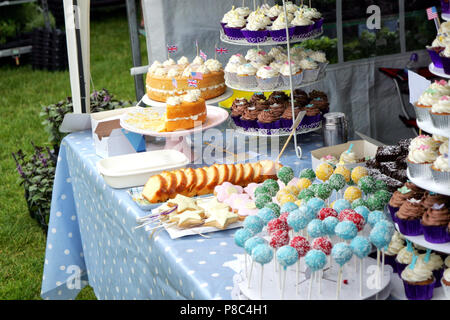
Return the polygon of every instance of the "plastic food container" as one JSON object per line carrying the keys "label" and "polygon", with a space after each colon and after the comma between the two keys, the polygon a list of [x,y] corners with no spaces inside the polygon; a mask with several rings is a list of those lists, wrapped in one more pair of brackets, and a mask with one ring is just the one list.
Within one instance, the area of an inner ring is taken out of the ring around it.
{"label": "plastic food container", "polygon": [[189,163],[189,159],[182,153],[175,150],[166,149],[132,154],[111,157],[100,160],[97,164],[97,168],[100,174],[108,185],[113,188],[127,188],[146,185],[145,184],[151,176],[167,170],[173,170],[184,167]]}

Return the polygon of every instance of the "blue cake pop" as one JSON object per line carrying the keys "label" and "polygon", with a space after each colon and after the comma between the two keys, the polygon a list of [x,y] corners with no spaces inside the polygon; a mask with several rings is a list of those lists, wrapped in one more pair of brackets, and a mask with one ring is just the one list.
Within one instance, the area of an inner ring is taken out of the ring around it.
{"label": "blue cake pop", "polygon": [[265,207],[261,209],[260,208],[257,214],[258,217],[261,218],[265,226],[267,223],[273,219],[277,218],[276,214],[275,213],[272,209]]}
{"label": "blue cake pop", "polygon": [[386,215],[381,211],[376,210],[371,212],[370,212],[367,220],[366,220],[368,225],[372,227],[379,221],[384,220],[386,220]]}
{"label": "blue cake pop", "polygon": [[377,227],[382,227],[387,228],[389,233],[391,233],[391,235],[393,235],[395,231],[395,227],[393,223],[387,220],[380,220],[375,224],[374,228]]}
{"label": "blue cake pop", "polygon": [[354,209],[354,210],[362,216],[367,223],[369,215],[370,214],[370,210],[365,206],[359,206]]}
{"label": "blue cake pop", "polygon": [[287,222],[290,227],[296,232],[298,232],[303,229],[308,225],[309,220],[304,213],[298,209],[291,212],[290,213],[287,218]]}
{"label": "blue cake pop", "polygon": [[335,235],[335,228],[339,222],[338,218],[330,216],[330,217],[325,218],[322,223],[325,230],[328,235],[331,236]]}
{"label": "blue cake pop", "polygon": [[361,236],[357,236],[351,241],[350,246],[353,252],[358,258],[362,259],[368,255],[370,253],[371,249],[371,244],[369,240],[365,237]]}
{"label": "blue cake pop", "polygon": [[308,252],[305,257],[305,262],[308,267],[313,271],[317,271],[321,269],[326,265],[327,261],[326,254],[320,250],[314,249],[313,249],[309,251]]}
{"label": "blue cake pop", "polygon": [[380,225],[379,226],[375,225],[375,227],[371,230],[369,238],[370,242],[375,245],[378,249],[382,249],[383,248],[390,243],[392,237],[392,233],[390,231],[386,226]]}
{"label": "blue cake pop", "polygon": [[333,258],[341,267],[346,263],[352,258],[353,252],[351,248],[348,244],[344,242],[339,242],[341,243],[338,243],[333,246],[331,254]]}
{"label": "blue cake pop", "polygon": [[322,220],[318,219],[315,219],[308,223],[307,230],[308,234],[313,238],[317,238],[325,235],[326,233],[325,229],[324,229]]}
{"label": "blue cake pop", "polygon": [[308,220],[308,222],[316,218],[317,217],[317,213],[310,207],[306,205],[307,206],[302,205],[298,210],[303,214],[305,215],[305,216]]}
{"label": "blue cake pop", "polygon": [[246,241],[252,237],[253,236],[253,232],[251,230],[244,228],[237,230],[236,233],[234,235],[234,240],[236,245],[243,248]]}
{"label": "blue cake pop", "polygon": [[249,255],[251,255],[252,251],[256,246],[261,244],[265,244],[266,242],[263,238],[256,236],[254,236],[250,238],[244,243],[244,248]]}
{"label": "blue cake pop", "polygon": [[357,235],[358,231],[356,225],[351,221],[342,221],[337,224],[335,228],[335,234],[339,237],[345,240],[350,240],[354,238]]}
{"label": "blue cake pop", "polygon": [[251,253],[252,259],[256,262],[261,264],[262,265],[269,263],[272,260],[273,256],[273,250],[266,244],[260,244],[256,246],[255,246],[252,251]]}
{"label": "blue cake pop", "polygon": [[316,216],[318,212],[319,212],[321,208],[325,207],[325,201],[319,198],[312,198],[307,202],[307,206],[311,208],[314,212]]}
{"label": "blue cake pop", "polygon": [[263,221],[260,217],[256,216],[247,216],[244,221],[243,224],[244,228],[246,228],[253,232],[253,234],[257,234],[257,233],[261,232],[264,226],[264,222]]}
{"label": "blue cake pop", "polygon": [[285,245],[277,250],[276,254],[277,260],[281,265],[285,268],[297,262],[298,258],[298,253],[296,249],[288,245]]}
{"label": "blue cake pop", "polygon": [[295,203],[291,202],[285,202],[281,207],[280,212],[281,214],[287,212],[292,212],[294,210],[298,209],[298,207]]}
{"label": "blue cake pop", "polygon": [[347,209],[351,209],[351,203],[348,201],[344,199],[339,199],[335,201],[333,205],[333,209],[334,209],[339,213],[343,210]]}

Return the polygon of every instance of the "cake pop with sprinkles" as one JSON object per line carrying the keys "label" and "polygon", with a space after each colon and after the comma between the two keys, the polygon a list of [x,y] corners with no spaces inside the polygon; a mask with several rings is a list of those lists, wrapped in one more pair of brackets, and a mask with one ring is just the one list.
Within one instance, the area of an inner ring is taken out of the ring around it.
{"label": "cake pop with sprinkles", "polygon": [[272,179],[268,179],[264,181],[262,185],[263,186],[267,187],[269,191],[269,195],[273,197],[276,195],[280,188],[278,182]]}
{"label": "cake pop with sprinkles", "polygon": [[[287,219],[290,214],[290,212],[286,212],[282,213],[278,219],[282,221],[287,224]],[[288,229],[292,229],[289,226],[288,224]]]}
{"label": "cake pop with sprinkles", "polygon": [[385,214],[381,211],[375,210],[370,212],[367,221],[367,223],[370,227],[374,227],[376,223],[382,220],[386,220],[387,219]]}
{"label": "cake pop with sprinkles", "polygon": [[323,225],[327,235],[331,236],[335,235],[335,229],[339,221],[336,217],[328,217],[323,220]]}
{"label": "cake pop with sprinkles", "polygon": [[277,216],[273,210],[267,207],[265,207],[263,208],[258,210],[257,216],[260,217],[266,226],[269,222],[270,221],[277,218]]}
{"label": "cake pop with sprinkles", "polygon": [[292,265],[296,263],[298,258],[298,254],[297,250],[289,245],[284,245],[277,250],[276,254],[278,263],[279,263],[285,268]]}
{"label": "cake pop with sprinkles", "polygon": [[268,222],[267,226],[267,230],[268,234],[272,234],[276,231],[279,230],[288,231],[289,229],[287,222],[281,219],[277,218],[278,219],[274,219]]}
{"label": "cake pop with sprinkles", "polygon": [[326,234],[325,230],[323,226],[322,220],[318,219],[313,219],[315,220],[310,221],[307,226],[307,231],[309,235],[313,238],[321,237],[322,236]]}
{"label": "cake pop with sprinkles", "polygon": [[261,195],[268,195],[270,196],[269,188],[267,186],[263,185],[259,185],[259,186],[255,188],[254,193],[255,198],[256,198]]}
{"label": "cake pop with sprinkles", "polygon": [[367,208],[367,204],[366,202],[363,198],[359,198],[355,200],[351,203],[352,209],[356,209],[354,208],[361,206],[366,206]]}
{"label": "cake pop with sprinkles", "polygon": [[284,230],[276,230],[271,234],[271,238],[270,239],[269,244],[272,248],[276,249],[289,244],[289,240],[290,240],[289,236],[288,231]]}
{"label": "cake pop with sprinkles", "polygon": [[237,230],[235,234],[234,233],[234,238],[235,244],[239,246],[240,247],[244,248],[244,246],[245,242],[253,236],[253,232],[251,230],[244,228]]}
{"label": "cake pop with sprinkles", "polygon": [[292,168],[288,166],[283,166],[278,170],[277,175],[278,179],[280,179],[283,183],[287,185],[294,177],[294,173]]}
{"label": "cake pop with sprinkles", "polygon": [[357,184],[359,180],[363,177],[368,176],[368,172],[367,168],[360,166],[356,166],[358,167],[353,168],[351,172],[351,179]]}
{"label": "cake pop with sprinkles", "polygon": [[339,165],[335,168],[334,173],[335,174],[339,174],[345,177],[346,183],[349,183],[351,179],[351,174],[350,170],[345,167],[346,166]]}
{"label": "cake pop with sprinkles", "polygon": [[334,245],[331,252],[332,257],[334,261],[342,267],[343,265],[351,260],[353,253],[351,246],[344,242],[339,242]]}
{"label": "cake pop with sprinkles", "polygon": [[357,212],[352,209],[345,209],[341,211],[340,211],[338,215],[339,222],[340,221],[344,221],[346,216],[351,215]]}
{"label": "cake pop with sprinkles", "polygon": [[366,202],[369,209],[373,211],[374,210],[383,210],[385,205],[382,199],[379,195],[372,194],[367,198]]}
{"label": "cake pop with sprinkles", "polygon": [[351,209],[351,203],[348,201],[344,199],[337,199],[333,204],[333,209],[334,209],[339,213],[343,210],[347,209]]}
{"label": "cake pop with sprinkles", "polygon": [[373,177],[369,176],[363,176],[365,177],[361,177],[358,182],[355,182],[362,191],[366,194],[370,194],[374,192],[375,190],[375,181]]}
{"label": "cake pop with sprinkles", "polygon": [[330,177],[328,182],[329,182],[330,185],[334,190],[339,191],[345,187],[346,183],[345,177],[341,174],[337,173],[333,173]]}
{"label": "cake pop with sprinkles", "polygon": [[288,202],[294,202],[298,199],[292,194],[284,194],[286,195],[282,195],[279,200],[280,205],[282,205]]}
{"label": "cake pop with sprinkles", "polygon": [[333,173],[334,168],[329,164],[327,163],[322,163],[318,166],[317,167],[315,173],[316,174],[316,178],[324,182],[328,180],[331,176]]}
{"label": "cake pop with sprinkles", "polygon": [[335,228],[335,234],[340,238],[346,240],[350,240],[357,236],[358,230],[356,226],[353,222],[349,221],[342,221],[337,224]]}
{"label": "cake pop with sprinkles", "polygon": [[333,190],[329,184],[325,183],[324,183],[320,185],[319,186],[317,190],[317,194],[316,194],[320,199],[325,200],[329,198]]}
{"label": "cake pop with sprinkles", "polygon": [[[263,273],[264,269],[264,265],[269,263],[273,258],[273,250],[266,244],[259,244],[253,248],[251,255],[253,261],[258,262],[261,266],[261,270],[260,285],[259,290],[260,298],[262,298]],[[250,279],[249,282],[250,284]]]}
{"label": "cake pop with sprinkles", "polygon": [[361,190],[357,187],[353,186],[350,186],[345,190],[344,195],[344,199],[345,199],[350,202],[352,202],[357,199],[360,198],[361,198],[362,194]]}
{"label": "cake pop with sprinkles", "polygon": [[310,207],[306,205],[301,205],[298,210],[303,214],[304,214],[306,218],[310,221],[316,218],[317,216],[317,215],[314,210]]}
{"label": "cake pop with sprinkles", "polygon": [[382,180],[376,180],[375,183],[375,190],[388,190],[388,188],[386,182]]}
{"label": "cake pop with sprinkles", "polygon": [[354,213],[347,215],[344,217],[344,221],[349,221],[353,222],[356,226],[358,231],[359,232],[363,230],[365,225],[365,220],[363,216],[355,212]]}
{"label": "cake pop with sprinkles", "polygon": [[275,214],[278,218],[280,214],[280,206],[277,204],[273,202],[269,202],[271,203],[266,203],[264,207],[265,208],[271,209]]}
{"label": "cake pop with sprinkles", "polygon": [[297,186],[300,190],[301,191],[306,189],[313,183],[307,178],[300,178],[297,182]]}
{"label": "cake pop with sprinkles", "polygon": [[310,244],[306,239],[306,238],[299,236],[295,236],[290,242],[290,246],[291,246],[296,249],[299,257],[304,257],[311,248]]}
{"label": "cake pop with sprinkles", "polygon": [[327,261],[325,253],[320,250],[315,249],[311,249],[306,255],[305,258],[305,262],[308,267],[314,272],[324,268],[325,264],[326,265]]}
{"label": "cake pop with sprinkles", "polygon": [[314,212],[316,216],[317,214],[320,210],[321,209],[325,207],[325,203],[322,199],[318,198],[312,198],[307,202],[307,206],[311,208]]}
{"label": "cake pop with sprinkles", "polygon": [[389,191],[383,189],[375,192],[374,196],[376,197],[374,198],[379,198],[383,203],[385,205],[389,202],[392,195],[391,194]]}
{"label": "cake pop with sprinkles", "polygon": [[331,240],[326,237],[319,237],[312,240],[311,247],[313,249],[319,250],[325,253],[327,256],[330,255],[331,251],[333,246]]}
{"label": "cake pop with sprinkles", "polygon": [[307,189],[310,190],[314,193],[314,196],[317,192],[320,184],[318,183],[314,183]]}
{"label": "cake pop with sprinkles", "polygon": [[299,177],[302,178],[306,178],[310,180],[312,183],[316,179],[316,175],[314,171],[310,168],[306,168],[301,171]]}
{"label": "cake pop with sprinkles", "polygon": [[258,245],[267,243],[263,238],[256,236],[254,236],[250,238],[244,243],[244,248],[246,252],[250,255],[252,254],[252,250]]}
{"label": "cake pop with sprinkles", "polygon": [[325,218],[332,216],[332,217],[336,217],[338,216],[338,212],[335,209],[331,208],[321,208],[317,216],[321,220],[327,219]]}
{"label": "cake pop with sprinkles", "polygon": [[395,232],[395,227],[393,223],[387,220],[383,219],[377,222],[376,223],[374,227],[379,227],[386,228],[390,234],[391,232],[392,236]]}
{"label": "cake pop with sprinkles", "polygon": [[365,237],[361,236],[357,236],[351,241],[350,246],[353,252],[358,258],[362,259],[366,257],[367,257],[371,250],[371,244],[369,240]]}
{"label": "cake pop with sprinkles", "polygon": [[309,220],[306,215],[299,210],[298,209],[293,211],[292,211],[287,218],[287,224],[296,232],[298,232],[303,229],[308,225]]}
{"label": "cake pop with sprinkles", "polygon": [[380,225],[376,224],[373,228],[370,233],[369,239],[372,244],[376,246],[380,250],[387,246],[390,243],[393,233],[389,228],[384,225]]}
{"label": "cake pop with sprinkles", "polygon": [[307,200],[311,199],[315,195],[314,191],[313,191],[309,189],[305,189],[299,192],[298,199]]}
{"label": "cake pop with sprinkles", "polygon": [[261,232],[264,226],[264,222],[263,221],[260,217],[256,216],[247,216],[244,221],[243,224],[244,228],[249,230],[255,234]]}
{"label": "cake pop with sprinkles", "polygon": [[263,208],[266,204],[272,202],[272,198],[267,194],[261,194],[256,197],[255,204],[258,209],[259,209]]}
{"label": "cake pop with sprinkles", "polygon": [[363,216],[364,219],[366,223],[368,223],[368,219],[370,212],[370,210],[365,206],[359,206],[354,208],[354,211]]}
{"label": "cake pop with sprinkles", "polygon": [[281,206],[280,211],[281,213],[290,212],[294,211],[294,210],[298,209],[298,207],[295,203],[291,202],[287,202]]}
{"label": "cake pop with sprinkles", "polygon": [[289,185],[286,187],[285,188],[288,192],[296,197],[297,197],[300,191],[300,190],[297,186],[293,185]]}

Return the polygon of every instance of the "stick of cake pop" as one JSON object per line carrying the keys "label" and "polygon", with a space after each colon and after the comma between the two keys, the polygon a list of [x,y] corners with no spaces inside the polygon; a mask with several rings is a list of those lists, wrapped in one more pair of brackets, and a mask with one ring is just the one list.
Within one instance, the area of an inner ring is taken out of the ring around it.
{"label": "stick of cake pop", "polygon": [[[244,243],[244,248],[246,252],[247,254],[248,252],[249,257],[251,257],[252,251],[257,245],[264,244],[266,243],[266,241],[259,237],[255,236],[250,238]],[[251,264],[250,269],[250,271],[248,279],[248,288],[250,288],[250,284],[251,280],[254,262],[253,258]]]}
{"label": "stick of cake pop", "polygon": [[300,263],[301,257],[304,257],[311,248],[309,242],[303,237],[298,236],[296,237],[295,237],[291,240],[290,245],[291,246],[297,250],[298,256],[299,258],[296,265],[297,287],[297,291],[296,292],[298,296],[299,292],[299,275]]}
{"label": "stick of cake pop", "polygon": [[362,286],[363,276],[362,271],[363,263],[363,259],[370,253],[371,247],[370,241],[366,238],[361,236],[356,236],[352,241],[350,245],[351,248],[355,256],[359,258],[360,260],[360,295],[362,298]]}
{"label": "stick of cake pop", "polygon": [[325,266],[327,261],[325,253],[319,250],[313,249],[306,254],[305,258],[305,262],[306,264],[311,270],[310,282],[308,295],[308,299],[311,300],[312,286],[313,279],[316,272],[320,270]]}
{"label": "stick of cake pop", "polygon": [[375,224],[370,232],[369,241],[377,247],[377,266],[378,276],[377,280],[378,290],[381,286],[381,282],[380,261],[380,248],[382,249],[390,243],[393,234],[395,230],[395,228],[391,222],[385,220],[381,220]]}
{"label": "stick of cake pop", "polygon": [[339,300],[342,280],[342,270],[345,263],[346,263],[352,258],[353,252],[351,248],[348,244],[344,242],[341,242],[334,245],[331,253],[334,259],[339,265],[340,266],[338,274],[338,278],[336,295],[336,299]]}
{"label": "stick of cake pop", "polygon": [[296,249],[288,245],[285,245],[277,250],[277,259],[281,266],[283,266],[283,282],[281,290],[281,298],[283,301],[284,297],[286,278],[286,271],[287,267],[292,265],[295,264],[298,259],[298,254]]}
{"label": "stick of cake pop", "polygon": [[266,264],[273,260],[273,254],[272,250],[268,245],[264,243],[265,244],[260,244],[254,247],[252,251],[252,257],[253,261],[257,261],[256,262],[261,264],[261,271],[259,289],[259,294],[261,300],[262,298],[262,288],[263,278],[264,264]]}
{"label": "stick of cake pop", "polygon": [[[253,232],[246,228],[242,228],[244,229],[240,229],[234,234],[234,238],[235,244],[242,248],[244,248],[245,243],[245,242],[253,236]],[[247,254],[245,250],[245,248],[244,250],[245,270],[245,274],[247,277],[247,257],[246,259]]]}

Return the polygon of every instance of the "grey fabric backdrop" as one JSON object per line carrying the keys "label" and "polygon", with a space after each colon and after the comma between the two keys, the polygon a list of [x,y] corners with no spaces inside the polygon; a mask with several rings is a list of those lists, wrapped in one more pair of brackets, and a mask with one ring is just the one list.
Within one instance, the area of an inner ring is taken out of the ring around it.
{"label": "grey fabric backdrop", "polygon": [[[320,84],[307,89],[319,89],[328,93],[331,101],[331,110],[345,112],[349,120],[351,130],[355,129],[385,143],[394,143],[401,138],[413,137],[413,133],[401,123],[398,117],[400,113],[399,100],[392,81],[378,71],[379,67],[403,68],[409,60],[410,53],[394,55],[329,66],[326,79]],[[143,0],[145,14],[147,38],[147,48],[149,55],[149,64],[154,60],[164,61],[167,57],[166,45],[178,45],[178,52],[170,55],[175,60],[184,55],[191,59],[196,55],[195,43],[197,39],[200,49],[210,57],[214,57],[214,48],[216,44],[220,47],[225,47],[229,50],[228,54],[216,56],[225,65],[229,57],[236,52],[244,53],[251,47],[231,45],[220,41],[220,20],[233,4],[238,6],[242,5],[242,0],[235,1],[225,0]],[[420,65],[426,65],[429,59],[425,50],[418,53]],[[246,6],[253,7],[253,1],[246,0]],[[409,106],[410,114],[414,115],[413,107]],[[273,0],[267,2],[273,5]]]}

